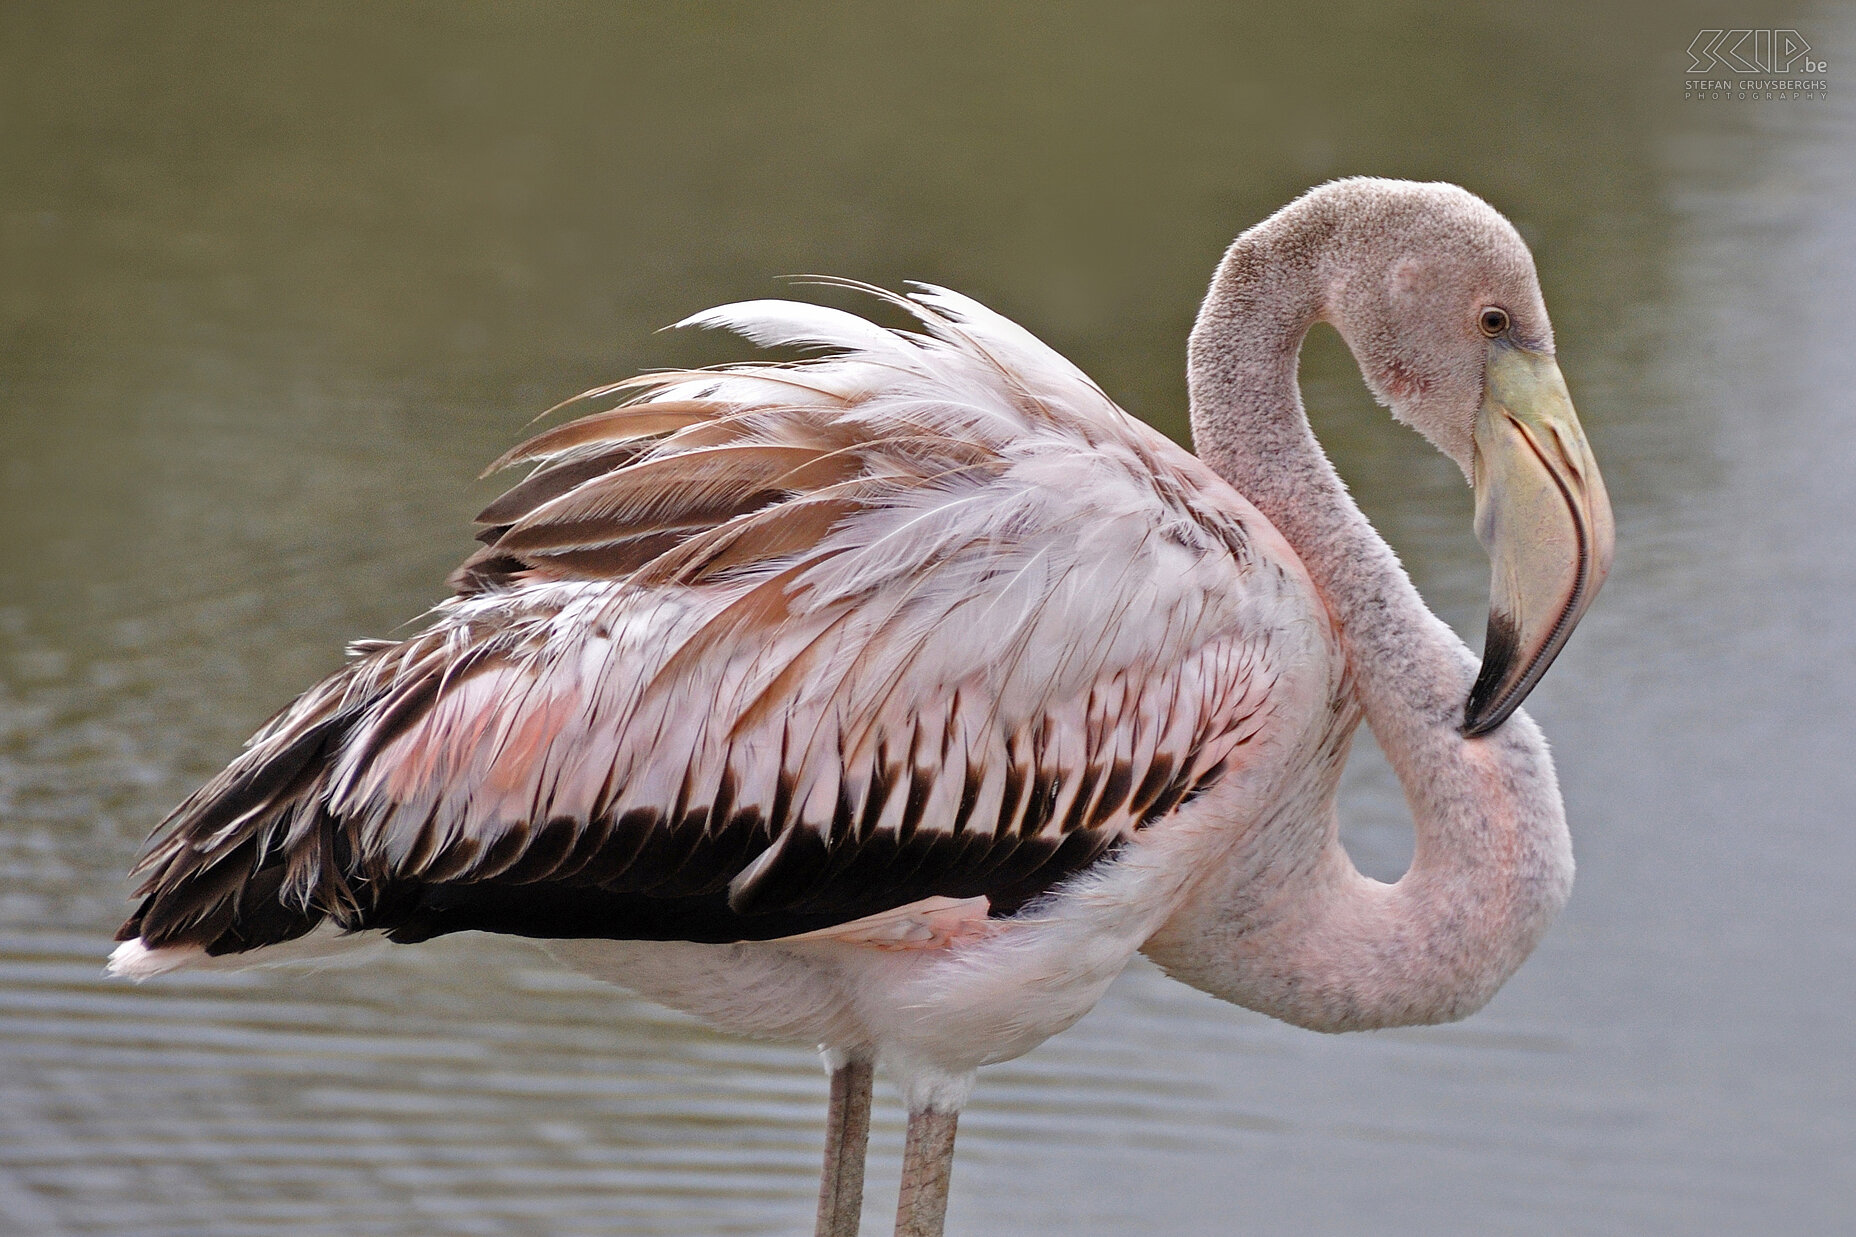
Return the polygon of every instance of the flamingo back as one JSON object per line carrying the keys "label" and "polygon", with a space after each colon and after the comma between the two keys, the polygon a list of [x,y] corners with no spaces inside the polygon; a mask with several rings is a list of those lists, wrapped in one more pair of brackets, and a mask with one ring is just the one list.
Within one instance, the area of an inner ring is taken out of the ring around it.
{"label": "flamingo back", "polygon": [[140,865],[142,903],[119,937],[153,949],[238,953],[294,939],[325,921],[411,940],[471,928],[538,936],[733,941],[807,934],[928,898],[986,898],[991,915],[1011,915],[1209,787],[1264,726],[1273,682],[1272,633],[1319,610],[1298,564],[1261,516],[1191,455],[1121,410],[1076,368],[1021,328],[965,297],[925,285],[904,296],[863,288],[916,321],[906,332],[819,305],[763,300],[713,309],[680,325],[730,328],[757,344],[827,349],[809,360],[644,375],[568,401],[592,412],[539,433],[493,464],[533,470],[480,515],[482,546],[452,576],[455,592],[410,640],[357,643],[346,666],[274,717],[230,766],[169,816]]}

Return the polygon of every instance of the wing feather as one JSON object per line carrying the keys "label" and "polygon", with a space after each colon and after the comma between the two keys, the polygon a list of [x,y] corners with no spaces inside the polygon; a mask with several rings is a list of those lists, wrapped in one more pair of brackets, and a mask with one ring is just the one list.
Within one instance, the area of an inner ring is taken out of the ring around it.
{"label": "wing feather", "polygon": [[900,299],[923,333],[893,332],[837,310],[768,300],[724,306],[682,324],[731,328],[755,342],[836,350],[811,361],[644,375],[568,402],[625,401],[535,435],[496,461],[534,470],[479,516],[484,544],[454,577],[458,592],[412,640],[359,645],[349,665],[274,719],[228,769],[174,812],[142,861],[141,906],[123,938],[233,952],[300,935],[325,918],[411,940],[458,929],[738,941],[813,932],[930,897],[987,898],[994,914],[1011,913],[1155,824],[1237,762],[1270,707],[1259,651],[1274,626],[1307,617],[1310,598],[1259,549],[1256,513],[1190,456],[1120,411],[1080,372],[1015,324],[954,293],[926,286]]}

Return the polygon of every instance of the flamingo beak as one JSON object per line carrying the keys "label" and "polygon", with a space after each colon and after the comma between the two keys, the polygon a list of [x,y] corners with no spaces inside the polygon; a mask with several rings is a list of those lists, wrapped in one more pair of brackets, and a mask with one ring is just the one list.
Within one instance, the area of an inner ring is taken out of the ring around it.
{"label": "flamingo beak", "polygon": [[1498,339],[1490,347],[1484,398],[1474,432],[1475,530],[1492,563],[1490,607],[1483,663],[1467,700],[1462,732],[1467,738],[1483,735],[1499,726],[1515,711],[1544,674],[1601,587],[1613,558],[1614,525],[1605,487],[1554,358]]}

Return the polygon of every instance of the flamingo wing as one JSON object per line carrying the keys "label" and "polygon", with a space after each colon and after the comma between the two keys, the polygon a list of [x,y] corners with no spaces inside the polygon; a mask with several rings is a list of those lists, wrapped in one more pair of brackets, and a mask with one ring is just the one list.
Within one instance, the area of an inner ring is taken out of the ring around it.
{"label": "flamingo wing", "polygon": [[465,928],[559,937],[745,941],[813,932],[926,898],[987,898],[993,915],[1011,913],[1166,815],[1217,777],[1264,723],[1272,608],[1297,585],[1255,512],[1187,453],[1125,414],[1074,368],[1019,327],[954,293],[922,287],[907,298],[877,293],[917,318],[921,332],[889,331],[841,310],[774,300],[713,309],[690,324],[729,327],[759,343],[830,348],[814,360],[647,376],[584,396],[617,404],[542,432],[498,461],[536,467],[480,517],[483,546],[452,577],[457,592],[412,640],[357,645],[347,666],[276,716],[226,770],[173,813],[142,860],[141,905],[121,939],[234,953],[295,938],[324,920],[413,940]]}

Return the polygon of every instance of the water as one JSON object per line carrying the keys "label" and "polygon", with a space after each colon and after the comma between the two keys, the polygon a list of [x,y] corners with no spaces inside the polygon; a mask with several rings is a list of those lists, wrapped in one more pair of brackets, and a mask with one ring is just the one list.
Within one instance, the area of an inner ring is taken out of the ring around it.
{"label": "water", "polygon": [[[469,480],[554,399],[641,367],[722,359],[720,343],[651,334],[696,307],[775,291],[772,275],[809,271],[949,283],[1031,324],[1142,416],[1183,435],[1182,339],[1213,262],[1232,234],[1311,183],[1350,171],[1459,179],[1508,210],[1536,248],[1566,370],[1619,514],[1619,563],[1605,594],[1530,706],[1554,740],[1582,867],[1573,906],[1490,1009],[1455,1027],[1323,1039],[1217,1003],[1137,966],[1073,1032],[985,1076],[962,1131],[952,1233],[1825,1233],[1856,1214],[1856,966],[1852,746],[1856,733],[1856,376],[1846,306],[1856,267],[1856,132],[1843,76],[1856,26],[1845,9],[1748,4],[1728,24],[1794,26],[1833,62],[1828,102],[1684,104],[1681,56],[1700,20],[1675,9],[1502,12],[1408,4],[1270,16],[1213,4],[1134,12],[999,4],[898,13],[770,8],[9,7],[0,54],[0,527],[0,1229],[28,1234],[768,1234],[809,1228],[825,1085],[807,1052],[732,1041],[556,968],[518,942],[452,938],[348,971],[185,977],[131,989],[98,976],[145,831],[355,636],[389,634],[433,600],[489,487]],[[1303,378],[1324,440],[1439,612],[1476,639],[1487,574],[1453,468],[1373,409],[1337,342],[1311,345]],[[1350,767],[1344,815],[1363,867],[1394,876],[1411,846],[1395,782],[1368,749]],[[901,1136],[894,1095],[879,1094],[868,1231],[886,1231]]]}

